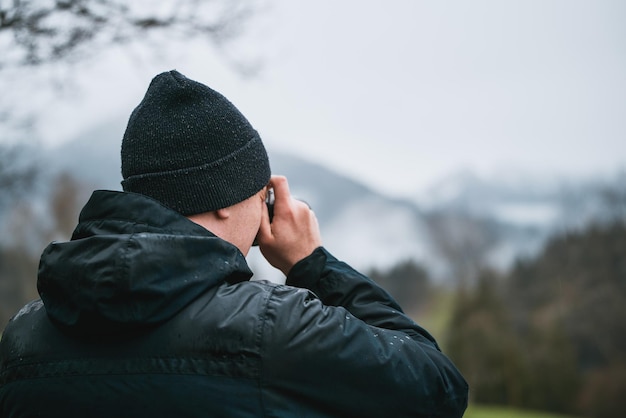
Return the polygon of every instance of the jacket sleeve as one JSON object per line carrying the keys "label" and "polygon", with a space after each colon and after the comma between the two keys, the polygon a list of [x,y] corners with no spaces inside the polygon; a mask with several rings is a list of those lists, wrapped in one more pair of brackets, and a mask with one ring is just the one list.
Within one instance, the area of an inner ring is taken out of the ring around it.
{"label": "jacket sleeve", "polygon": [[298,400],[304,409],[334,416],[378,417],[382,416],[409,417],[461,417],[467,405],[468,387],[460,373],[448,358],[442,354],[433,337],[403,313],[391,296],[371,280],[335,258],[321,247],[294,267],[287,277],[287,286],[277,286],[269,296],[263,330],[264,353],[263,384],[267,388],[268,403],[279,403],[282,396]]}

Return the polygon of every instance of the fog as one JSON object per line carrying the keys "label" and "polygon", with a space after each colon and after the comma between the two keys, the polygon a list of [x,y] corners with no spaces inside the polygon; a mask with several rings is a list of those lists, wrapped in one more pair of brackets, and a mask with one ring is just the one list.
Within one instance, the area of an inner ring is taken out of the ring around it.
{"label": "fog", "polygon": [[[392,196],[413,196],[450,173],[466,170],[487,177],[524,173],[553,178],[612,174],[626,163],[626,26],[626,4],[619,1],[496,1],[450,2],[394,1],[294,2],[276,0],[265,2],[235,41],[214,49],[196,38],[177,43],[165,37],[149,39],[152,47],[137,43],[103,50],[90,60],[58,69],[55,77],[75,80],[76,87],[62,93],[27,78],[12,84],[17,107],[38,104],[45,110],[37,113],[38,132],[45,144],[59,144],[96,125],[112,121],[120,125],[120,133],[132,108],[139,102],[151,78],[159,72],[175,68],[223,93],[240,108],[261,134],[269,148],[293,153],[324,164]],[[36,101],[22,90],[37,87]]]}

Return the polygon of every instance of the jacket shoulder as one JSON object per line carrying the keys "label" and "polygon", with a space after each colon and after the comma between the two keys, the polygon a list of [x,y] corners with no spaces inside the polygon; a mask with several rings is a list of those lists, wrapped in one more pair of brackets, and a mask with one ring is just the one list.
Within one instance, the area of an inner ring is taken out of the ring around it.
{"label": "jacket shoulder", "polygon": [[13,359],[16,354],[22,356],[33,351],[37,344],[33,340],[33,336],[38,334],[42,329],[48,326],[47,321],[48,321],[44,306],[41,300],[34,300],[22,307],[10,320],[2,333],[0,341],[0,370],[4,369]]}

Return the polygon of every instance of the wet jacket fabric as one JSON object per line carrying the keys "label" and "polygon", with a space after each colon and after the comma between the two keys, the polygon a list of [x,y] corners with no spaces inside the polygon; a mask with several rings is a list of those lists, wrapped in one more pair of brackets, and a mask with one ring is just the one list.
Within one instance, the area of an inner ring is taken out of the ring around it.
{"label": "wet jacket fabric", "polygon": [[131,193],[96,191],[85,207],[70,242],[51,243],[42,254],[38,279],[39,300],[29,303],[12,318],[0,341],[0,416],[4,418],[27,417],[375,417],[461,417],[467,404],[468,386],[455,366],[442,354],[433,338],[407,316],[384,290],[321,247],[292,268],[285,285],[254,280],[242,253],[235,247],[150,198]]}

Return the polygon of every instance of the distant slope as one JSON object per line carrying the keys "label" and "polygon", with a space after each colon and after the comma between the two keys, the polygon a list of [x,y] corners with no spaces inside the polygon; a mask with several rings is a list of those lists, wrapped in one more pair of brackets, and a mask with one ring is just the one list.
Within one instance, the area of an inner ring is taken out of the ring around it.
{"label": "distant slope", "polygon": [[[268,148],[272,172],[287,176],[293,196],[308,202],[316,212],[323,234],[325,245],[339,257],[343,258],[360,268],[389,266],[400,260],[424,258],[426,250],[424,230],[419,210],[414,203],[386,197],[358,182],[340,175],[321,165]],[[47,152],[45,157],[52,172],[66,171],[95,189],[99,188],[121,190],[120,147],[123,130],[117,123],[110,123],[93,129],[62,145]]]}
{"label": "distant slope", "polygon": [[53,172],[65,171],[74,175],[83,182],[97,189],[121,190],[121,183],[120,149],[123,132],[123,127],[118,123],[113,122],[92,128],[79,136],[57,147],[50,149],[45,156],[48,163],[48,168]]}
{"label": "distant slope", "polygon": [[[355,180],[339,174],[323,165],[268,148],[273,173],[288,176],[293,195],[308,202],[316,212],[323,233],[324,245],[336,255],[360,269],[388,267],[400,261],[411,259],[421,262],[437,274],[446,275],[446,260],[440,248],[442,235],[433,228],[433,220],[443,220],[448,240],[453,240],[473,230],[489,240],[485,261],[498,268],[506,268],[519,256],[531,256],[539,250],[549,235],[564,229],[582,226],[590,222],[623,215],[626,204],[626,173],[617,174],[616,179],[579,181],[543,178],[539,176],[512,172],[493,178],[482,178],[470,172],[453,173],[413,200],[391,199]],[[85,132],[76,139],[45,153],[42,165],[51,172],[67,171],[91,187],[121,190],[120,148],[124,122],[114,121]]]}

